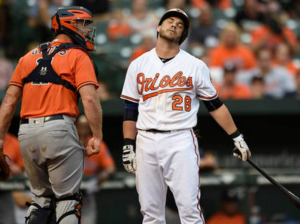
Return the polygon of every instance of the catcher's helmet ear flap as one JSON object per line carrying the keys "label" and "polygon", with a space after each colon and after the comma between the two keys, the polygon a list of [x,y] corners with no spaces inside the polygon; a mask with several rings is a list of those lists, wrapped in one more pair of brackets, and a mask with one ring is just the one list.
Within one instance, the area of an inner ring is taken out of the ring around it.
{"label": "catcher's helmet ear flap", "polygon": [[[182,10],[178,8],[173,8],[164,13],[164,14],[161,18],[158,25],[160,26],[163,22],[166,19],[170,17],[177,17],[182,19],[184,24],[184,30],[182,36],[181,36],[179,44],[180,44],[187,38],[190,25],[190,21],[189,18],[186,13]],[[158,36],[158,33],[157,34]]]}
{"label": "catcher's helmet ear flap", "polygon": [[63,33],[71,37],[75,43],[79,44],[82,47],[88,50],[94,50],[95,43],[96,29],[94,26],[91,26],[94,20],[94,16],[90,11],[83,7],[75,6],[71,7],[59,7],[56,13],[51,19],[51,27],[55,34]]}

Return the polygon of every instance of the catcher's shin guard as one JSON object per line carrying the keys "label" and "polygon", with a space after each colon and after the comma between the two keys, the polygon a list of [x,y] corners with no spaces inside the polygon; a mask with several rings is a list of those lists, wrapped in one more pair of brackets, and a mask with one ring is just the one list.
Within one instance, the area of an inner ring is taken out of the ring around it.
{"label": "catcher's shin guard", "polygon": [[[74,219],[74,217],[69,217],[74,215],[76,216],[78,220],[78,224],[80,224],[81,219],[82,199],[82,194],[83,193],[79,192],[75,194],[74,195],[58,199],[56,199],[57,205],[57,211],[56,213],[58,218],[57,223],[58,224],[64,219]],[[59,211],[63,211],[61,210],[68,211],[58,217],[58,215]]]}
{"label": "catcher's shin guard", "polygon": [[51,199],[50,207],[46,208],[43,208],[39,205],[35,203],[32,203],[26,202],[26,204],[29,208],[29,216],[25,217],[25,224],[56,224],[55,209],[55,205],[54,198]]}

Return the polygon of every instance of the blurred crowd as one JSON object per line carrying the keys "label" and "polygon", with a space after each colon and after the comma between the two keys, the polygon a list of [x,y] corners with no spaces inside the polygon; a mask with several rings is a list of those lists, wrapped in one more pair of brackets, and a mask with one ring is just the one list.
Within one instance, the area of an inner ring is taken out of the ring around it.
{"label": "blurred crowd", "polygon": [[[154,47],[157,33],[156,29],[159,19],[166,9],[175,8],[180,8],[186,11],[191,21],[191,27],[188,38],[182,43],[181,48],[189,52],[206,63],[211,70],[211,77],[221,99],[253,99],[272,98],[276,99],[289,98],[300,98],[300,53],[299,49],[300,33],[300,1],[284,0],[130,0],[15,0],[2,0],[0,6],[0,89],[5,90],[17,60],[29,50],[36,47],[39,43],[49,41],[53,38],[50,28],[50,19],[59,6],[81,5],[94,12],[97,29],[97,35],[96,39],[97,49],[92,55],[110,55],[110,50],[123,54],[127,66],[133,60]],[[111,99],[119,95],[119,92],[113,92],[107,87],[113,85],[101,79],[102,73],[98,78],[102,83],[103,100]],[[118,59],[115,55],[107,61],[115,64]],[[128,48],[119,48],[122,44]]]}

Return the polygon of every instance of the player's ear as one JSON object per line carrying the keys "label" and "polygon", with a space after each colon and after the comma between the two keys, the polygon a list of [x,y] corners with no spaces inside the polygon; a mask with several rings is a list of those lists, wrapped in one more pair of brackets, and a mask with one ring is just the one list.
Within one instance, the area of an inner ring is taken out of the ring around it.
{"label": "player's ear", "polygon": [[161,26],[160,24],[157,28],[157,32],[161,31],[160,30]]}

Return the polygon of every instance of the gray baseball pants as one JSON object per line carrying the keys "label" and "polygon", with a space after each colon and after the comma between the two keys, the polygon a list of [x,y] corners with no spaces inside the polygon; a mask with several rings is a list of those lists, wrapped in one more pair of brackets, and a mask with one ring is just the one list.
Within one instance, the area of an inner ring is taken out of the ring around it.
{"label": "gray baseball pants", "polygon": [[[63,119],[57,120],[53,120],[45,122],[43,117],[39,118],[30,118],[28,124],[21,124],[19,130],[18,137],[26,171],[30,184],[30,188],[35,197],[33,198],[34,202],[43,208],[49,208],[51,197],[55,196],[58,199],[73,195],[80,190],[80,185],[83,177],[85,156],[85,151],[78,138],[77,130],[74,124],[75,119],[69,116],[63,115]],[[65,213],[74,209],[78,203],[76,200],[63,200],[56,203],[56,216],[57,220]],[[78,218],[74,215],[69,215],[61,220],[60,224],[78,224]],[[28,216],[37,207],[30,206],[27,213]]]}

